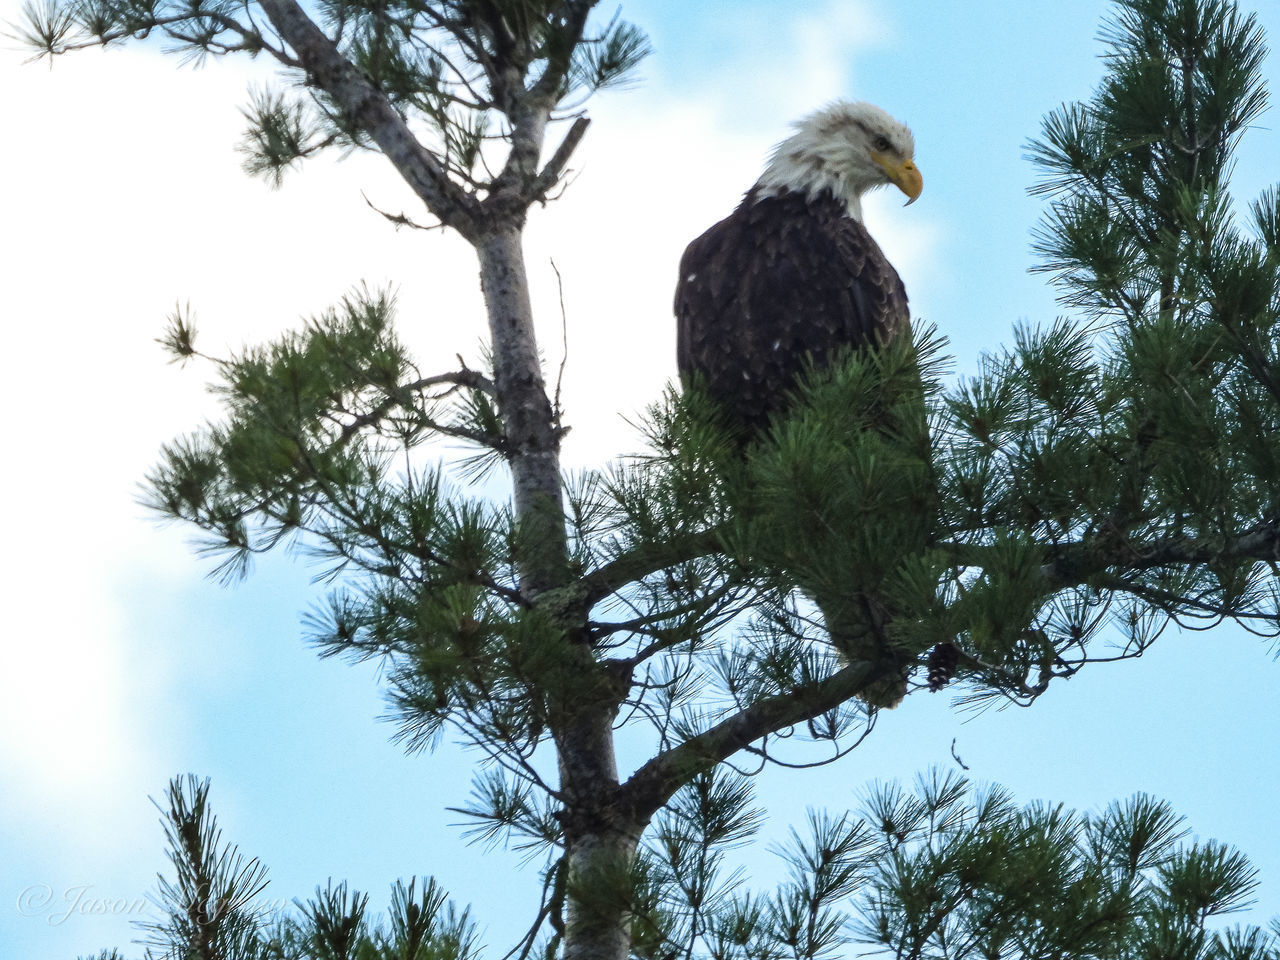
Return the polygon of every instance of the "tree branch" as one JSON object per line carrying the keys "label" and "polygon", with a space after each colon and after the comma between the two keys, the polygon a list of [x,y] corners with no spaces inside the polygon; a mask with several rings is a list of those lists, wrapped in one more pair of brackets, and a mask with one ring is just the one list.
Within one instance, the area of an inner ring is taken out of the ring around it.
{"label": "tree branch", "polygon": [[[561,92],[562,82],[570,69],[571,55],[566,52],[560,62],[552,58],[536,82],[528,89],[522,88],[511,103],[498,103],[511,124],[510,150],[502,169],[492,182],[492,190],[482,205],[498,219],[519,221],[533,202],[541,200],[551,184],[541,187],[542,177],[537,168],[539,156],[545,140],[545,128]],[[562,18],[560,45],[567,52],[575,49],[583,36],[588,15],[599,0],[567,0],[553,16]],[[563,164],[576,144],[574,140],[560,159]],[[565,140],[573,136],[573,128]]]}
{"label": "tree branch", "polygon": [[1042,572],[1054,585],[1065,586],[1076,585],[1117,565],[1129,570],[1141,571],[1167,566],[1188,566],[1244,560],[1272,563],[1280,562],[1280,523],[1272,521],[1258,524],[1250,530],[1233,537],[1212,540],[1178,537],[1146,543],[1125,540],[1123,544],[1092,543],[1073,543],[1051,548]]}
{"label": "tree branch", "polygon": [[532,202],[544,202],[547,194],[555,185],[563,174],[566,164],[582,139],[590,122],[587,117],[578,117],[574,122],[553,155],[533,182],[530,192]]}
{"label": "tree branch", "polygon": [[[571,51],[577,48],[584,34],[588,15],[600,0],[565,0],[555,15],[563,18],[563,28],[567,34],[567,41],[562,41],[562,50]],[[549,62],[546,69],[530,91],[534,98],[544,103],[548,113],[554,105],[561,91],[563,82],[570,68],[571,56],[566,52],[561,63]]]}
{"label": "tree branch", "polygon": [[334,44],[303,11],[295,0],[260,0],[260,5],[277,32],[294,50],[310,81],[325,91],[344,112],[350,120],[371,137],[435,217],[470,240],[478,234],[480,213],[479,202],[451,180],[435,156],[417,140],[384,94],[376,88],[342,55]]}
{"label": "tree branch", "polygon": [[[395,396],[387,396],[366,413],[357,415],[341,425],[340,444],[346,443],[363,428],[378,425],[396,406],[404,406],[402,396],[406,393],[418,393],[432,386],[447,384],[452,385],[447,393],[463,387],[494,395],[495,389],[492,381],[479,372],[464,366],[461,370],[419,379],[399,387]],[[492,446],[502,438],[484,436],[478,433],[424,418],[431,429],[488,446]]]}
{"label": "tree branch", "polygon": [[581,580],[588,607],[616,592],[625,586],[659,570],[715,552],[723,551],[723,530],[717,526],[692,533],[686,536],[646,544],[641,548],[623,554],[584,575]]}
{"label": "tree branch", "polygon": [[792,692],[761,699],[686,741],[659,754],[646,763],[619,787],[619,806],[637,823],[646,823],[690,777],[713,766],[771,733],[812,719],[850,700],[898,668],[895,663],[872,664],[866,660],[850,664],[827,678],[798,688]]}

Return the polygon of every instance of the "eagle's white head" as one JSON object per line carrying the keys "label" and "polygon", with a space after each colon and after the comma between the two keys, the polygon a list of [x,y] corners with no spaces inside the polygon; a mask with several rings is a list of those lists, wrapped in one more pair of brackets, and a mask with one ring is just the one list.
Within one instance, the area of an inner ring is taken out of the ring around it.
{"label": "eagle's white head", "polygon": [[914,139],[910,129],[876,106],[865,102],[836,101],[795,123],[796,133],[777,146],[757,185],[757,196],[772,196],[788,191],[816,194],[826,189],[845,203],[852,218],[862,220],[861,195],[870,189],[890,184],[896,185],[913,203],[923,188],[922,176],[914,162]]}

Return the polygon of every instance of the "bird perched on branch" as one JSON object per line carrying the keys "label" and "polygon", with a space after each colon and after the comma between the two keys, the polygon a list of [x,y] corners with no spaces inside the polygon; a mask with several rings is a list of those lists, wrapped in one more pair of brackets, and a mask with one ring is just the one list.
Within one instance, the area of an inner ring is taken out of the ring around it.
{"label": "bird perched on branch", "polygon": [[900,278],[862,223],[862,195],[877,187],[894,184],[913,202],[921,194],[923,179],[913,160],[914,140],[910,130],[876,106],[863,102],[835,102],[796,123],[796,133],[777,147],[763,174],[731,215],[690,243],[681,261],[675,303],[678,326],[678,369],[685,384],[696,378],[722,404],[733,426],[752,432],[762,429],[787,395],[809,358],[820,364],[835,349],[885,343],[910,329],[907,297]]}
{"label": "bird perched on branch", "polygon": [[[894,185],[912,202],[920,195],[924,181],[915,163],[912,131],[869,102],[835,102],[797,122],[794,134],[777,146],[762,175],[732,214],[691,242],[682,258],[674,305],[678,321],[678,369],[686,387],[696,382],[715,400],[743,443],[759,436],[790,397],[800,375],[811,366],[823,367],[833,355],[881,347],[910,334],[908,302],[902,281],[862,222],[862,196],[876,187]],[[865,596],[835,596],[801,582],[823,611],[834,644],[851,659],[869,659],[867,635],[885,619]],[[881,700],[900,699],[899,682]]]}

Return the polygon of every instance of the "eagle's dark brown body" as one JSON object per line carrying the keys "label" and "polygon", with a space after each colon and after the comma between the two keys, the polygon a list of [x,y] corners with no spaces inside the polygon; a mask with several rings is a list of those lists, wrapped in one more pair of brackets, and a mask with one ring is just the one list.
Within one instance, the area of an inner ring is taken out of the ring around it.
{"label": "eagle's dark brown body", "polygon": [[678,322],[678,369],[685,384],[696,378],[720,402],[733,424],[749,434],[759,432],[786,398],[810,356],[820,366],[834,349],[885,343],[910,329],[907,296],[897,273],[860,221],[849,216],[844,204],[825,191],[813,197],[797,191],[761,197],[756,188],[749,192],[734,213],[691,242],[682,259],[674,304]]}
{"label": "eagle's dark brown body", "polygon": [[[823,367],[834,352],[882,345],[911,333],[907,297],[898,274],[859,220],[849,216],[846,205],[825,190],[812,195],[798,190],[760,197],[758,186],[748,193],[735,212],[690,243],[682,259],[675,300],[678,323],[678,368],[684,384],[700,382],[717,401],[742,440],[747,443],[768,427],[770,416],[785,406],[799,376],[811,364]],[[890,672],[858,694],[873,706],[892,707],[904,696],[906,663],[890,646],[885,629],[896,613],[879,593],[880,581],[893,561],[886,559],[886,569],[862,582],[834,586],[823,577],[797,575],[797,585],[818,605],[834,646],[850,661],[889,662]],[[857,531],[849,530],[847,540],[857,540]]]}

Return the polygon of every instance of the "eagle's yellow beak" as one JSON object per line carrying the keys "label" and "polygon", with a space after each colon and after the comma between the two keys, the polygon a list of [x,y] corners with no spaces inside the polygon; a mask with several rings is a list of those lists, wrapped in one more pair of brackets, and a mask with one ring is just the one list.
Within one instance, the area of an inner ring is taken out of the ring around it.
{"label": "eagle's yellow beak", "polygon": [[921,194],[923,187],[923,177],[913,160],[909,158],[899,162],[887,155],[872,151],[871,155],[873,160],[884,169],[891,182],[899,188],[908,198],[907,205],[913,203]]}

